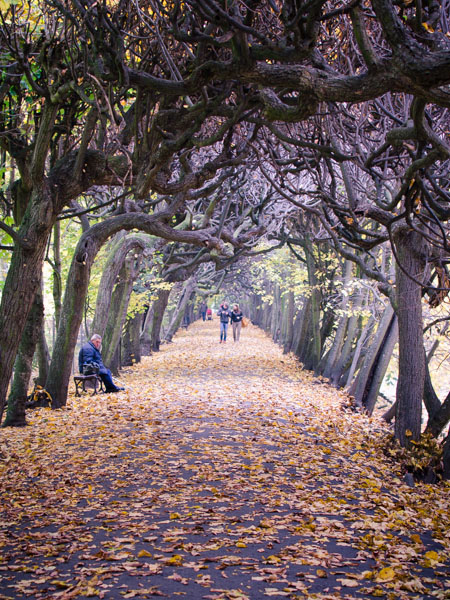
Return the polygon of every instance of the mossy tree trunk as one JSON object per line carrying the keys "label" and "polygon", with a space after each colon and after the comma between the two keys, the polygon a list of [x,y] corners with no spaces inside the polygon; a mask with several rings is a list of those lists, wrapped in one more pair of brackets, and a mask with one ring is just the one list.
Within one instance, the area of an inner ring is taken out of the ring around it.
{"label": "mossy tree trunk", "polygon": [[15,362],[14,375],[8,400],[7,413],[3,426],[26,426],[26,416],[25,412],[28,392],[32,370],[33,357],[42,327],[44,308],[42,292],[40,286],[36,294],[24,328],[18,354]]}

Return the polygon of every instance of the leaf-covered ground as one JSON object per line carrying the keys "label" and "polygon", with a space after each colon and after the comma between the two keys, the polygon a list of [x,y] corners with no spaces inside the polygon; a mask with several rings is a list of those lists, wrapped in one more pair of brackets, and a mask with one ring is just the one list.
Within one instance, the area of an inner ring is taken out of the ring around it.
{"label": "leaf-covered ground", "polygon": [[341,409],[345,397],[299,368],[293,359],[285,356],[259,329],[244,329],[240,344],[218,344],[218,322],[195,323],[172,343],[125,374],[126,393],[78,398],[71,397],[66,411],[34,410],[28,429],[0,431],[0,599],[67,599],[75,598],[142,599],[157,597],[200,599],[331,598],[450,598],[449,485],[407,487],[395,466],[382,451],[386,430],[380,422]]}

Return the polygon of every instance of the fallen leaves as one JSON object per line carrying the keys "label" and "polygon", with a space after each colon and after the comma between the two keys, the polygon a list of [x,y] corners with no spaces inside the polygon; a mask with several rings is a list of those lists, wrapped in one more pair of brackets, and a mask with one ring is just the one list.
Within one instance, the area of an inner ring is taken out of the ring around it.
{"label": "fallen leaves", "polygon": [[1,430],[0,453],[0,501],[5,513],[0,515],[0,573],[4,597],[67,600],[78,597],[111,598],[111,589],[124,598],[144,598],[163,595],[220,600],[240,600],[269,597],[350,598],[354,595],[403,598],[430,596],[444,600],[449,577],[449,486],[419,486],[408,488],[382,452],[384,425],[376,419],[340,410],[344,395],[300,369],[296,360],[283,355],[263,333],[250,326],[239,345],[218,346],[215,323],[196,324],[124,376],[139,393],[71,399],[67,410],[53,412],[42,408],[33,413],[31,426],[23,430]]}

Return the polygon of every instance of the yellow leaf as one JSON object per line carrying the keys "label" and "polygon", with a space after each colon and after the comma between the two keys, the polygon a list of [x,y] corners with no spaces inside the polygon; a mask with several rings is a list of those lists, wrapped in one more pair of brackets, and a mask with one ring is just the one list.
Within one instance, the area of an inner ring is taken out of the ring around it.
{"label": "yellow leaf", "polygon": [[173,555],[173,556],[169,558],[165,561],[167,565],[177,566],[181,566],[183,563],[183,557],[179,555]]}
{"label": "yellow leaf", "polygon": [[236,543],[236,547],[243,548],[247,547],[247,545],[243,542],[239,541]]}
{"label": "yellow leaf", "polygon": [[411,536],[411,540],[415,543],[420,544],[423,542],[418,534],[412,534]]}
{"label": "yellow leaf", "polygon": [[181,517],[181,515],[179,513],[175,512],[170,514],[170,518],[171,520],[180,519]]}
{"label": "yellow leaf", "polygon": [[317,576],[321,578],[327,578],[328,576],[327,572],[323,569],[317,569],[316,572]]}
{"label": "yellow leaf", "polygon": [[275,555],[271,555],[266,558],[266,562],[273,563],[279,563],[281,562],[281,558]]}
{"label": "yellow leaf", "polygon": [[385,582],[392,581],[395,577],[395,572],[392,568],[388,567],[385,567],[378,573],[375,579],[375,581],[380,582]]}
{"label": "yellow leaf", "polygon": [[151,557],[152,555],[151,553],[145,550],[141,550],[138,554],[138,557]]}

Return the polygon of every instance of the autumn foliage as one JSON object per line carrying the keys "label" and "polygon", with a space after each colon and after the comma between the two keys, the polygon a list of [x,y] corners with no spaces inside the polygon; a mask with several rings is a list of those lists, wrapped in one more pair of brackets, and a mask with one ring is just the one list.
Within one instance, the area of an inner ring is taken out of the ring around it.
{"label": "autumn foliage", "polygon": [[128,390],[120,394],[76,397],[72,394],[64,410],[37,409],[30,418],[30,427],[3,431],[0,443],[0,599],[150,598],[155,596],[218,599],[382,597],[386,598],[449,598],[449,484],[407,486],[401,467],[383,451],[388,430],[378,416],[368,417],[349,411],[345,395],[303,369],[293,357],[284,355],[259,328],[246,327],[239,344],[218,344],[218,322],[195,323],[161,348],[161,352],[128,369],[123,377]]}

